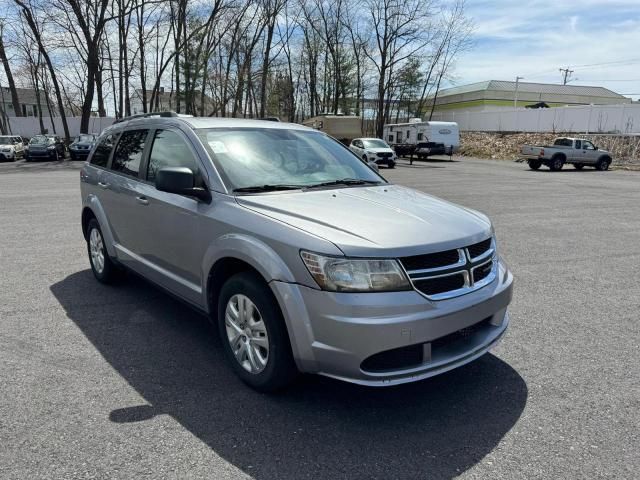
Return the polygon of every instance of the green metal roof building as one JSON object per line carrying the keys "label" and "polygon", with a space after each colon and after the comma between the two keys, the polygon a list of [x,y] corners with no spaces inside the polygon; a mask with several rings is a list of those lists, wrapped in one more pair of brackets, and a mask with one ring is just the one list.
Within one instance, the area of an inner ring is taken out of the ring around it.
{"label": "green metal roof building", "polygon": [[[513,108],[516,95],[516,81],[489,80],[482,82],[440,90],[437,96],[435,111],[487,111]],[[518,82],[517,95],[517,107],[524,107],[543,102],[550,107],[573,105],[602,105],[632,103],[631,99],[602,87]]]}

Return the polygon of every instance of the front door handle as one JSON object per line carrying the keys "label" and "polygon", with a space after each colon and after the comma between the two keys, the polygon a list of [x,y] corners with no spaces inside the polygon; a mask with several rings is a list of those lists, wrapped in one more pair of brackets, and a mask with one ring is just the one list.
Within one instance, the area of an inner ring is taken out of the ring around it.
{"label": "front door handle", "polygon": [[101,188],[105,189],[109,188],[109,185],[110,184],[99,181],[98,184]]}
{"label": "front door handle", "polygon": [[136,199],[137,202],[142,205],[148,205],[149,203],[148,199],[144,196],[137,196]]}

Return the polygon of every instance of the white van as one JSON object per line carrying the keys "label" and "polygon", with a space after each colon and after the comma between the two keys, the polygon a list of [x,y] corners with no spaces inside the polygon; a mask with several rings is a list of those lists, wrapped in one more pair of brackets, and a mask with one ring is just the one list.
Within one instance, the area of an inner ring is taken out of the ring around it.
{"label": "white van", "polygon": [[398,155],[416,154],[418,158],[425,158],[431,155],[452,154],[458,150],[460,143],[458,123],[452,122],[428,121],[412,121],[408,123],[390,124],[385,125],[383,130],[384,140],[393,147]]}

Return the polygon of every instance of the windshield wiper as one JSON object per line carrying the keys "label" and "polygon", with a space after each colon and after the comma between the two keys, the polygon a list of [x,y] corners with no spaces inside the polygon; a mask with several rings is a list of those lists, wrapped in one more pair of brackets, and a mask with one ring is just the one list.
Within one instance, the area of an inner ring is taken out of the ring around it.
{"label": "windshield wiper", "polygon": [[299,185],[283,184],[267,184],[261,185],[251,186],[236,188],[232,191],[235,193],[254,193],[275,191],[294,190],[298,190],[303,187]]}
{"label": "windshield wiper", "polygon": [[341,185],[374,185],[381,184],[381,181],[369,180],[349,178],[342,179],[324,182],[311,185],[304,187],[307,188],[312,188],[328,186]]}

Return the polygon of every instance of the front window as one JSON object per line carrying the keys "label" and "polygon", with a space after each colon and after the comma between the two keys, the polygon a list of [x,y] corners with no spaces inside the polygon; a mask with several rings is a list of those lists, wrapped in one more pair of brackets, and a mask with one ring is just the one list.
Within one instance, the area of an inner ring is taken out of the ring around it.
{"label": "front window", "polygon": [[378,139],[365,139],[367,140],[363,140],[364,146],[366,148],[389,148],[387,144],[382,140]]}
{"label": "front window", "polygon": [[0,136],[0,145],[6,145],[13,144],[15,140],[11,137],[7,136]]}
{"label": "front window", "polygon": [[277,128],[271,129],[255,129],[251,128],[237,129],[202,129],[197,132],[228,187],[232,190],[268,185],[283,185],[299,187],[309,187],[327,182],[336,182],[347,179],[367,183],[382,183],[384,180],[340,143],[321,133]]}

